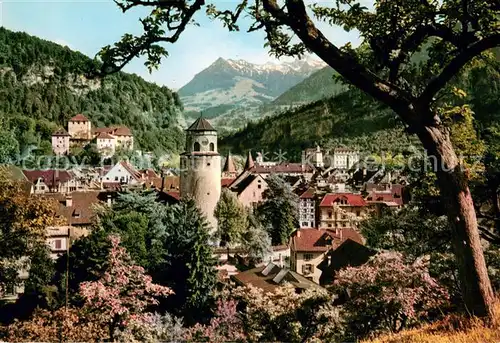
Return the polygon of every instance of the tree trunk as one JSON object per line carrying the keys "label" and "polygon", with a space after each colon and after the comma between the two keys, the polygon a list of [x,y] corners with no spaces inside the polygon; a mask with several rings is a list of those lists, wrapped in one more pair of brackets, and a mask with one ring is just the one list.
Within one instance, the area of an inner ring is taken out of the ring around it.
{"label": "tree trunk", "polygon": [[436,172],[442,200],[452,231],[453,245],[458,266],[462,293],[467,311],[471,314],[483,317],[491,317],[493,314],[494,296],[488,274],[481,244],[475,210],[466,175],[452,145],[448,130],[444,127],[437,125],[423,127],[418,134],[431,161],[430,168]]}

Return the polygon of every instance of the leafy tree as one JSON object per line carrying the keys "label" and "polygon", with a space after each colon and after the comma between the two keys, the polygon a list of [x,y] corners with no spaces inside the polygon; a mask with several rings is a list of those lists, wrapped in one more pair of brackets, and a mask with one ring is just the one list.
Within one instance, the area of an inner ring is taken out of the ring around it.
{"label": "leafy tree", "polygon": [[7,287],[11,287],[20,283],[18,271],[23,268],[27,269],[35,251],[34,247],[45,243],[46,227],[55,225],[59,221],[55,218],[56,208],[56,204],[49,200],[38,197],[31,197],[27,195],[22,183],[8,180],[0,177],[0,259],[2,262],[0,265],[0,295],[4,293]]}
{"label": "leafy tree", "polygon": [[[229,290],[229,295],[224,295],[230,300],[225,303],[230,306],[232,300],[237,301],[237,306],[241,309],[236,319],[226,320],[234,323],[235,334],[242,330],[247,341],[255,342],[260,341],[312,342],[340,341],[342,336],[342,321],[338,309],[333,306],[331,296],[323,289],[310,289],[297,293],[292,285],[288,284],[271,292],[264,292],[261,288],[249,287],[239,287]],[[216,330],[216,334],[222,332]]]}
{"label": "leafy tree", "polygon": [[222,190],[221,196],[216,206],[214,213],[215,217],[217,218],[218,224],[217,236],[222,240],[221,244],[225,244],[232,245],[241,243],[243,233],[247,226],[247,213],[244,207],[233,192],[226,188]]}
{"label": "leafy tree", "polygon": [[154,271],[155,280],[161,284],[171,287],[175,295],[168,298],[164,304],[168,312],[182,315],[188,324],[205,318],[210,314],[214,299],[214,290],[217,278],[216,265],[212,248],[209,244],[209,227],[205,217],[201,213],[193,200],[189,200],[169,207],[164,220],[166,228],[165,234],[160,238],[164,251],[163,263]]}
{"label": "leafy tree", "polygon": [[257,213],[268,232],[274,245],[286,244],[293,231],[295,231],[298,225],[298,197],[287,183],[277,175],[271,175],[265,179],[268,187],[263,194],[263,201],[257,209]]}
{"label": "leafy tree", "polygon": [[108,323],[108,338],[113,342],[117,328],[124,328],[129,318],[137,320],[148,320],[143,314],[147,307],[159,304],[156,297],[172,295],[170,288],[153,283],[151,277],[145,274],[144,268],[134,264],[124,247],[120,247],[120,240],[118,236],[110,236],[111,248],[108,253],[108,260],[107,267],[102,277],[96,281],[83,282],[80,286],[80,293],[85,302],[83,310],[95,313],[97,318],[103,323]]}
{"label": "leafy tree", "polygon": [[242,236],[242,246],[247,250],[250,257],[257,258],[262,260],[266,256],[272,253],[272,249],[271,240],[268,234],[261,224],[258,220],[253,213],[248,213],[248,225],[245,231]]}
{"label": "leafy tree", "polygon": [[[377,0],[371,10],[355,0],[340,0],[333,6],[314,3],[307,7],[303,0],[287,0],[283,5],[274,0],[252,1],[243,0],[233,10],[219,11],[214,4],[207,4],[206,12],[209,17],[220,19],[231,32],[239,30],[238,20],[242,13],[248,13],[254,22],[247,31],[263,30],[266,34],[266,45],[274,56],[301,56],[307,51],[313,52],[329,65],[349,84],[363,91],[395,112],[410,132],[416,134],[429,154],[437,159],[436,173],[441,194],[452,230],[455,254],[458,262],[462,287],[467,307],[470,312],[482,316],[493,316],[493,293],[487,273],[479,236],[476,215],[468,184],[468,178],[453,146],[448,126],[443,117],[441,97],[450,89],[446,86],[467,65],[491,49],[500,45],[499,21],[500,3],[496,0],[479,0],[472,2],[464,0],[425,1],[413,0],[396,2]],[[151,70],[157,67],[167,51],[161,43],[176,43],[194,16],[205,4],[205,0],[183,1],[165,4],[161,1],[120,0],[116,3],[125,12],[136,7],[145,6],[153,9],[143,20],[145,33],[138,36],[125,34],[120,42],[103,48],[100,53],[103,64],[101,70],[104,74],[119,71],[135,57],[147,53],[146,66]],[[355,51],[350,44],[340,47],[331,42],[316,25],[317,20],[340,26],[349,31],[356,29],[364,39],[361,47]],[[413,61],[414,56],[425,47],[428,53],[428,59]]]}
{"label": "leafy tree", "polygon": [[415,324],[433,314],[440,308],[447,305],[448,295],[445,290],[428,274],[428,264],[424,259],[420,259],[411,264],[405,264],[402,253],[387,252],[376,255],[367,263],[359,267],[347,267],[339,272],[334,283],[337,293],[346,294],[346,299],[342,306],[342,310],[349,332],[357,337],[361,337],[381,331],[397,332],[406,327]]}

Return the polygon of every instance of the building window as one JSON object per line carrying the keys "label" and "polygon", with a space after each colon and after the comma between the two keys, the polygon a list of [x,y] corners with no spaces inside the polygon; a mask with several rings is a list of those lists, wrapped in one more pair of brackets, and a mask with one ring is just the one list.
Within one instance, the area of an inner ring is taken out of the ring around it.
{"label": "building window", "polygon": [[200,151],[201,147],[199,143],[197,142],[195,142],[194,145],[194,151]]}
{"label": "building window", "polygon": [[313,259],[313,254],[309,253],[307,253],[302,256],[304,256],[304,260],[307,261],[309,261]]}
{"label": "building window", "polygon": [[361,214],[359,210],[357,211],[356,212],[356,216],[360,216],[360,214]]}
{"label": "building window", "polygon": [[313,273],[314,269],[314,266],[311,264],[306,264],[302,266],[302,274],[307,275]]}
{"label": "building window", "polygon": [[118,181],[118,176],[115,176],[115,181]]}
{"label": "building window", "polygon": [[62,245],[62,243],[60,239],[56,239],[58,240],[55,240],[55,249],[61,249]]}
{"label": "building window", "polygon": [[210,166],[212,164],[208,163],[207,162],[207,166]]}
{"label": "building window", "polygon": [[332,218],[332,212],[330,211],[328,211],[328,218]]}
{"label": "building window", "polygon": [[308,225],[308,223],[307,222],[303,222],[302,225],[302,227],[307,227]]}
{"label": "building window", "polygon": [[210,151],[214,151],[215,149],[214,143],[210,143],[209,145],[209,149]]}
{"label": "building window", "polygon": [[261,189],[261,184],[258,184],[258,189]]}

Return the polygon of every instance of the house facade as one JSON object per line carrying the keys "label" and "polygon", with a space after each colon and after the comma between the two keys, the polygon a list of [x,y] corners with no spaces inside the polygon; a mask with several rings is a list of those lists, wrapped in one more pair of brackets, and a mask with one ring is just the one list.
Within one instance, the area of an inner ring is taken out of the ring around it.
{"label": "house facade", "polygon": [[61,155],[68,154],[71,146],[77,146],[82,147],[88,144],[94,139],[96,140],[97,149],[103,156],[108,157],[113,155],[117,149],[132,150],[134,146],[134,138],[130,129],[124,126],[114,126],[102,128],[92,128],[92,122],[82,114],[78,114],[68,121],[68,129],[67,133],[64,129],[59,129],[52,134],[52,146],[53,152],[57,155]]}
{"label": "house facade", "polygon": [[319,206],[319,227],[324,228],[356,228],[359,222],[365,218],[368,214],[369,210],[366,202],[360,194],[346,193],[331,193],[325,195]]}
{"label": "house facade", "polygon": [[299,197],[299,228],[311,228],[316,227],[316,197],[314,188],[309,188],[303,193]]}
{"label": "house facade", "polygon": [[139,184],[143,181],[142,178],[142,174],[138,171],[129,163],[125,161],[120,161],[111,168],[105,174],[102,178],[102,182],[108,184],[114,183],[115,184],[121,184],[134,185]]}
{"label": "house facade", "polygon": [[363,244],[361,235],[354,230],[349,228],[337,229],[323,229],[310,228],[306,229],[299,229],[293,234],[290,240],[290,269],[319,284],[322,271],[318,267],[322,262],[329,251],[338,247],[345,240],[350,239]]}
{"label": "house facade", "polygon": [[52,143],[53,151],[55,155],[60,156],[69,154],[70,150],[70,139],[71,135],[65,130],[61,128],[57,130],[52,134]]}

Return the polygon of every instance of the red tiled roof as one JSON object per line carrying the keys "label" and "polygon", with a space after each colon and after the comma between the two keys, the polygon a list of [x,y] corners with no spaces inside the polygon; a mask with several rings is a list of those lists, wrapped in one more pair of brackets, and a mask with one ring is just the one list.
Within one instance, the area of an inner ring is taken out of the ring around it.
{"label": "red tiled roof", "polygon": [[305,192],[301,194],[299,198],[302,199],[313,199],[315,195],[315,190],[312,188],[308,188]]}
{"label": "red tiled roof", "polygon": [[138,181],[142,179],[142,174],[138,171],[129,163],[125,161],[121,161],[120,163],[122,167],[126,170]]}
{"label": "red tiled roof", "polygon": [[71,196],[71,206],[66,206],[66,195],[61,193],[48,193],[41,195],[43,197],[56,200],[59,202],[59,206],[57,210],[57,215],[64,217],[67,221],[69,225],[90,225],[94,214],[91,206],[100,203],[99,196],[101,192],[97,191],[91,191],[89,192],[73,192],[68,196]]}
{"label": "red tiled roof", "polygon": [[233,183],[236,178],[222,178],[221,181],[221,187],[227,187],[231,184]]}
{"label": "red tiled roof", "polygon": [[129,128],[124,126],[119,126],[114,128],[113,134],[117,136],[132,136],[132,134]]}
{"label": "red tiled roof", "polygon": [[89,121],[88,117],[87,119],[83,114],[77,114],[77,115],[73,117],[69,120],[70,122],[73,121]]}
{"label": "red tiled roof", "polygon": [[49,170],[23,170],[23,173],[30,182],[35,183],[40,179],[49,187],[53,187],[61,183],[64,183],[72,179],[73,175],[69,171],[65,170],[57,170],[51,169]]}
{"label": "red tiled roof", "polygon": [[[326,229],[320,229],[308,228],[306,229],[300,229],[295,232],[291,238],[291,249],[295,251],[312,252],[324,252],[337,247],[345,240],[350,239],[361,244],[363,244],[362,236],[352,228]],[[331,237],[331,240],[327,239]]]}
{"label": "red tiled roof", "polygon": [[249,170],[254,173],[259,173],[263,174],[268,173],[308,173],[313,172],[313,167],[307,164],[303,165],[300,163],[293,163],[283,162],[273,166],[268,166],[256,164],[251,168]]}
{"label": "red tiled roof", "polygon": [[162,181],[163,183],[163,189],[164,191],[175,190],[179,189],[179,177],[177,176],[165,176],[163,182],[161,177],[151,178],[150,177],[148,181],[153,183],[153,188],[154,186],[157,190],[161,190],[162,186]]}
{"label": "red tiled roof", "polygon": [[170,191],[171,192],[166,192],[167,194],[171,196],[177,200],[180,200],[180,192]]}
{"label": "red tiled roof", "polygon": [[114,137],[108,133],[106,132],[99,132],[97,135],[97,139],[115,139],[115,137]]}
{"label": "red tiled roof", "polygon": [[320,204],[320,207],[328,207],[332,206],[334,202],[338,200],[343,198],[347,200],[347,205],[352,206],[366,206],[366,202],[360,194],[344,193],[329,193],[331,194],[326,194]]}

